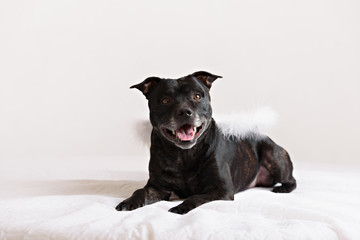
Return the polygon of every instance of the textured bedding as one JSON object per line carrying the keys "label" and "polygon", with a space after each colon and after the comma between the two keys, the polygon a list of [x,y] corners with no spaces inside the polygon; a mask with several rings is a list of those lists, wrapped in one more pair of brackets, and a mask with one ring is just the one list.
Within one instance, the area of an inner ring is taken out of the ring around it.
{"label": "textured bedding", "polygon": [[297,166],[295,162],[295,176],[298,181],[298,188],[290,194],[275,194],[264,188],[255,188],[236,194],[234,201],[216,201],[202,205],[185,215],[170,214],[167,210],[178,204],[182,200],[175,199],[169,202],[163,201],[129,212],[118,212],[114,208],[121,200],[131,195],[134,190],[144,185],[147,178],[147,172],[121,172],[109,174],[109,179],[102,178],[86,180],[77,179],[51,180],[1,180],[0,211],[0,239],[191,239],[304,239],[360,239],[360,186],[359,168],[347,168],[335,166],[319,166],[305,165]]}

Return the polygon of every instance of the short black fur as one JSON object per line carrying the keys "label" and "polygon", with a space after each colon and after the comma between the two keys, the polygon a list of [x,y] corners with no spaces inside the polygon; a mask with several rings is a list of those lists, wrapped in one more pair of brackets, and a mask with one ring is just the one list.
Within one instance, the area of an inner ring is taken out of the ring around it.
{"label": "short black fur", "polygon": [[116,209],[120,211],[131,210],[162,200],[169,200],[171,193],[174,193],[185,200],[179,205],[168,210],[175,213],[184,214],[205,203],[215,200],[233,200],[235,193],[257,186],[271,187],[278,183],[282,185],[274,187],[273,192],[280,193],[288,193],[296,188],[296,181],[292,175],[293,167],[288,153],[267,137],[260,138],[252,137],[241,139],[224,137],[218,128],[212,114],[209,91],[213,83],[219,76],[200,71],[179,79],[163,79],[152,77],[132,87],[141,90],[148,100],[150,112],[150,119],[152,126],[149,171],[149,179],[145,187],[134,192],[132,196],[119,204]]}

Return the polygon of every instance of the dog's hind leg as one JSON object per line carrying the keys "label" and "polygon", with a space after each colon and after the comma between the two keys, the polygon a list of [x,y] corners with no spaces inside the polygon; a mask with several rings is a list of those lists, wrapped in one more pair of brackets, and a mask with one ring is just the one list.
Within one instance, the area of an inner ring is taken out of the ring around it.
{"label": "dog's hind leg", "polygon": [[271,166],[270,169],[271,169],[270,174],[272,174],[276,182],[281,183],[281,186],[274,187],[273,192],[278,193],[288,193],[292,191],[296,188],[296,181],[292,174],[293,172],[293,166],[289,155],[286,150],[285,150],[281,147],[275,144],[274,145],[273,154],[273,158],[268,160],[269,161]]}
{"label": "dog's hind leg", "polygon": [[269,138],[268,138],[258,143],[258,153],[260,160],[260,170],[262,169],[263,172],[266,172],[266,177],[259,175],[258,178],[257,186],[266,186],[273,185],[277,183],[281,183],[281,186],[274,187],[273,192],[278,193],[288,193],[292,191],[296,188],[296,181],[292,174],[293,172],[293,166],[289,155],[286,150],[276,144]]}

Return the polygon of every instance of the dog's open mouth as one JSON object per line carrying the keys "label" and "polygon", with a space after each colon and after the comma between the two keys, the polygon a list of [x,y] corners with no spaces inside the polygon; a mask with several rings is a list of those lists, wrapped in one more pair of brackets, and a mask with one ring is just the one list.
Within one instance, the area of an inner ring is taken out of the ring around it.
{"label": "dog's open mouth", "polygon": [[204,124],[200,125],[202,126],[196,127],[194,126],[189,124],[186,124],[175,130],[171,130],[166,128],[164,129],[165,135],[174,140],[176,139],[177,141],[188,142],[194,140],[201,132]]}

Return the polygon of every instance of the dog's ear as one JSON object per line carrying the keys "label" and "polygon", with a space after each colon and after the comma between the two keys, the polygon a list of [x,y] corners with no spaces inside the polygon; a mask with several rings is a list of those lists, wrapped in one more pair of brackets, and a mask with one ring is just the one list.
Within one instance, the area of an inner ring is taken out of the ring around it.
{"label": "dog's ear", "polygon": [[142,92],[146,97],[147,98],[149,93],[151,92],[161,79],[157,77],[149,77],[142,82],[138,84],[132,86],[129,88],[136,88]]}
{"label": "dog's ear", "polygon": [[202,82],[206,87],[210,89],[211,87],[213,82],[218,78],[222,78],[223,77],[219,76],[203,71],[199,71],[192,74],[192,76],[193,76],[198,80]]}

